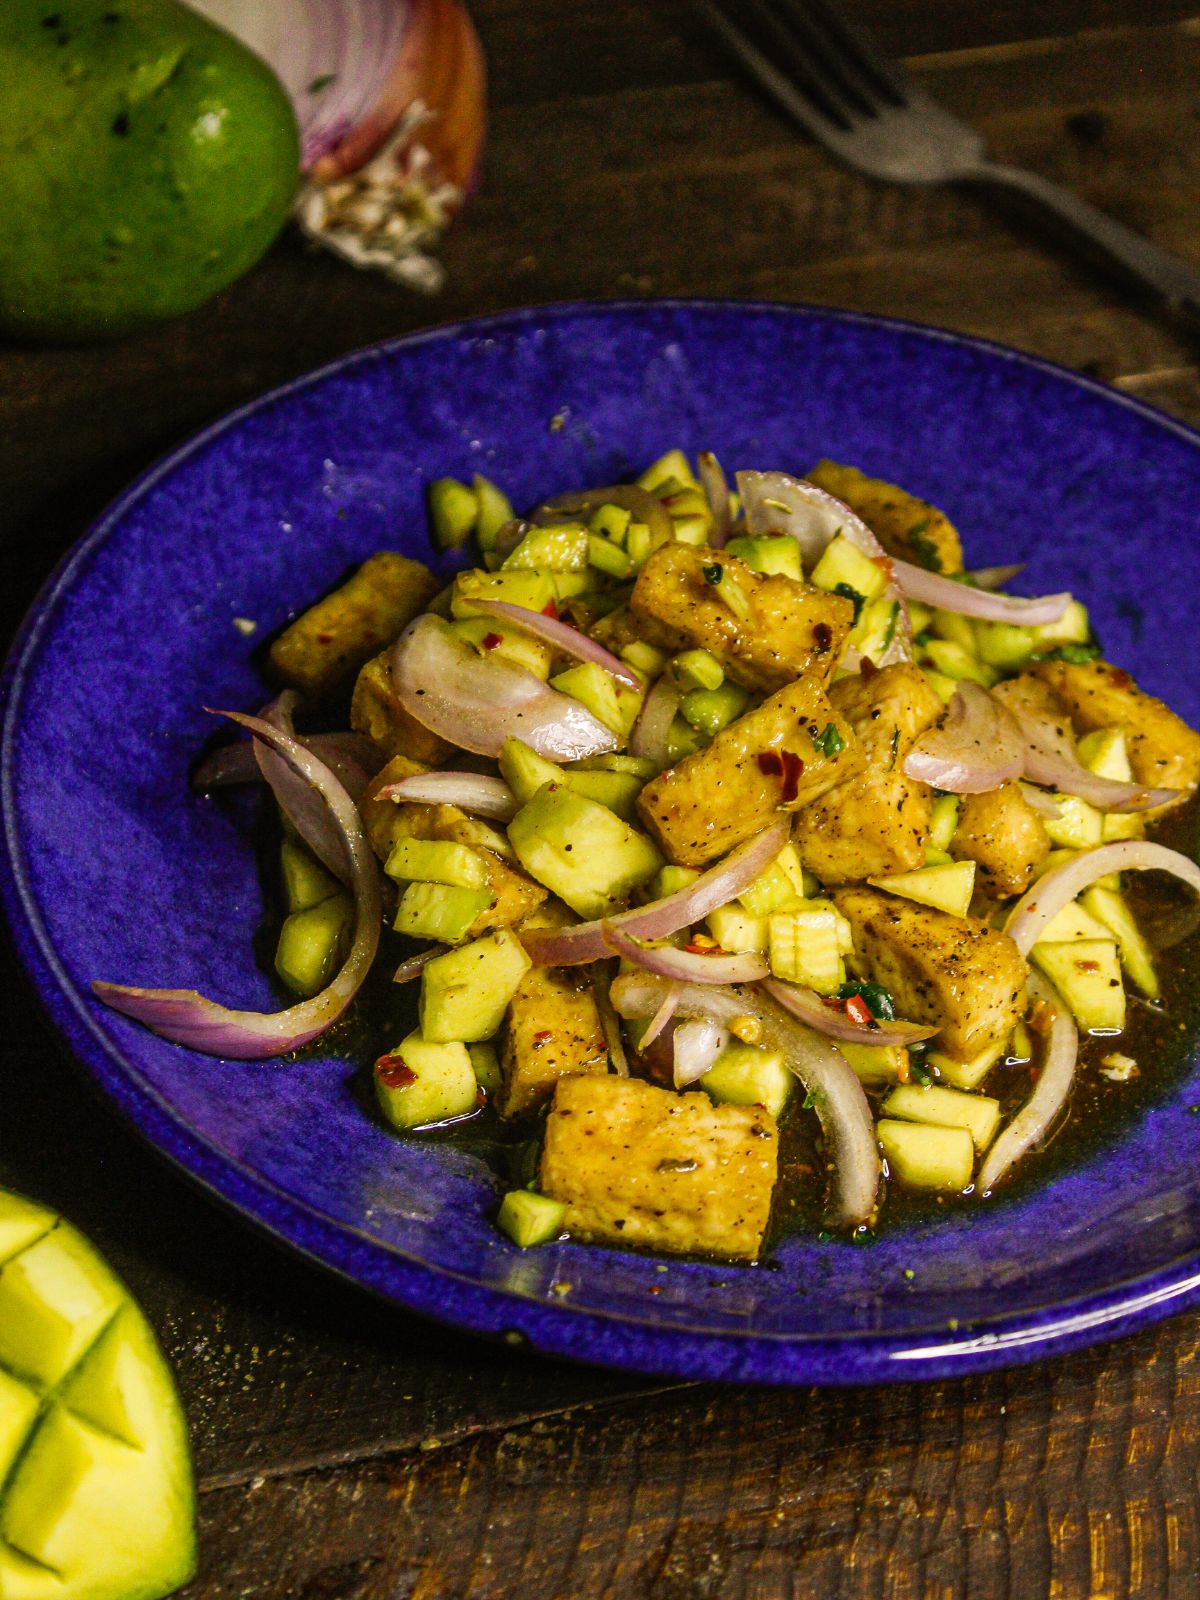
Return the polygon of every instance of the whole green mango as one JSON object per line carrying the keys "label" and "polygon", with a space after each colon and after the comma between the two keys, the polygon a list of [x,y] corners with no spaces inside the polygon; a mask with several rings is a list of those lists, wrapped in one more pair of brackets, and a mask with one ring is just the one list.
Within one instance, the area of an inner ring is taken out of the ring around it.
{"label": "whole green mango", "polygon": [[248,269],[263,253],[289,214],[299,174],[298,135],[290,100],[270,69],[238,41],[175,0],[3,0],[0,4],[0,178],[7,216],[0,232],[0,327],[23,334],[67,339],[117,333],[192,309]]}

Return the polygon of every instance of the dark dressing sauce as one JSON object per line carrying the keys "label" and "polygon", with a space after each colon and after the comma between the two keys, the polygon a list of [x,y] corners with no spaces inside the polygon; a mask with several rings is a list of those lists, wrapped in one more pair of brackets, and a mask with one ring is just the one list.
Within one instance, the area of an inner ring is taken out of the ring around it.
{"label": "dark dressing sauce", "polygon": [[[1119,1036],[1081,1036],[1080,1062],[1071,1098],[1043,1147],[1024,1156],[999,1192],[1014,1198],[1042,1185],[1116,1141],[1180,1081],[1200,1039],[1200,903],[1189,889],[1164,875],[1129,872],[1123,881],[1130,905],[1153,950],[1162,992],[1159,1002],[1145,1002],[1127,980],[1127,1026]],[[368,1117],[383,1126],[372,1083],[372,1064],[416,1026],[417,981],[397,988],[390,975],[413,947],[385,929],[380,955],[349,1016],[301,1055],[336,1056],[347,1063],[350,1088]],[[780,1171],[764,1257],[785,1234],[822,1235],[826,1177],[816,1114],[804,1111],[797,1093],[780,1121]],[[542,1116],[507,1123],[488,1104],[471,1116],[411,1136],[428,1142],[449,1143],[475,1156],[496,1175],[498,1189],[525,1185],[536,1178]],[[890,1182],[873,1233],[926,1224],[976,1203],[972,1194],[935,1196]],[[1035,1081],[1028,1063],[999,1063],[980,1087],[1001,1102],[1003,1123],[1025,1102]],[[1196,859],[1200,843],[1200,799],[1194,799],[1154,828],[1155,840]],[[1116,1052],[1134,1059],[1138,1073],[1126,1081],[1112,1081],[1102,1073],[1103,1058]],[[259,835],[265,877],[271,886],[278,852],[278,831],[266,827]],[[277,916],[263,924],[258,953],[268,971],[281,919]]]}

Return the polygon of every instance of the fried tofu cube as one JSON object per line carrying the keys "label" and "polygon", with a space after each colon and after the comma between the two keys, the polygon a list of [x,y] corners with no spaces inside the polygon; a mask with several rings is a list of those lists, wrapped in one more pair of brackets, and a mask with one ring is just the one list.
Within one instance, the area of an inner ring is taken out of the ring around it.
{"label": "fried tofu cube", "polygon": [[592,989],[577,969],[532,968],[524,975],[510,1003],[506,1019],[501,1060],[502,1084],[497,1105],[501,1116],[512,1118],[534,1109],[550,1098],[560,1078],[583,1074],[607,1074],[609,1066],[605,1039]]}
{"label": "fried tofu cube", "polygon": [[962,796],[957,827],[949,845],[949,853],[957,860],[974,860],[977,864],[977,886],[998,900],[1023,893],[1050,849],[1050,839],[1043,822],[1028,803],[1018,784],[1012,781],[989,793]]}
{"label": "fried tofu cube", "polygon": [[951,1056],[967,1060],[1008,1037],[1026,1009],[1027,966],[1012,939],[977,918],[962,918],[875,889],[858,886],[836,890],[831,898],[850,923],[854,938],[854,965],[860,975],[889,989],[902,1018],[939,1026],[937,1048]]}
{"label": "fried tofu cube", "polygon": [[547,899],[547,890],[525,875],[518,867],[501,858],[513,855],[504,835],[453,805],[410,803],[394,805],[395,817],[389,830],[379,821],[371,837],[375,849],[384,857],[400,838],[442,840],[464,845],[480,854],[487,871],[486,887],[492,899],[472,923],[464,938],[473,940],[490,931],[515,925],[536,910]]}
{"label": "fried tofu cube", "polygon": [[[762,829],[782,811],[793,811],[811,802],[859,765],[861,758],[854,732],[812,676],[806,676],[768,698],[760,707],[731,723],[705,747],[647,783],[637,801],[639,813],[671,863],[696,867],[713,860]],[[830,754],[813,742],[816,738],[828,743]]]}
{"label": "fried tofu cube", "polygon": [[391,677],[389,648],[375,656],[362,667],[355,684],[351,703],[350,722],[353,729],[373,741],[389,758],[401,756],[428,766],[438,765],[452,753],[455,747],[412,717],[395,693]]}
{"label": "fried tofu cube", "polygon": [[804,865],[826,884],[834,885],[915,870],[923,865],[931,821],[932,789],[905,774],[902,763],[914,743],[943,713],[944,705],[919,668],[910,663],[898,663],[871,674],[844,678],[832,686],[829,697],[834,709],[851,725],[862,751],[863,765],[798,814],[792,836]]}
{"label": "fried tofu cube", "polygon": [[1102,660],[1084,663],[1045,661],[1030,669],[1034,679],[1041,682],[1065,705],[1077,734],[1107,727],[1120,727],[1125,730],[1130,766],[1137,783],[1192,791],[1200,780],[1200,735],[1160,700],[1142,691],[1127,672]]}
{"label": "fried tofu cube", "polygon": [[540,1191],[567,1205],[566,1227],[574,1238],[596,1242],[630,1244],[660,1251],[753,1260],[758,1256],[768,1221],[777,1172],[778,1136],[774,1117],[761,1106],[714,1105],[702,1091],[680,1095],[640,1080],[589,1075],[561,1079],[547,1120],[540,1170]]}
{"label": "fried tofu cube", "polygon": [[[853,602],[782,575],[763,576],[723,551],[673,542],[663,545],[647,559],[637,579],[629,603],[630,616],[648,642],[672,650],[703,647],[718,659],[730,679],[753,691],[771,693],[807,672],[823,686],[829,681],[853,623]],[[747,599],[749,615],[741,617],[724,602],[704,572],[719,565]]]}
{"label": "fried tofu cube", "polygon": [[297,689],[313,700],[326,701],[347,688],[360,668],[383,647],[396,639],[407,623],[428,605],[439,585],[427,567],[396,552],[382,551],[369,558],[344,584],[296,618],[272,644],[269,661],[276,675],[286,684]]}
{"label": "fried tofu cube", "polygon": [[809,481],[841,500],[861,517],[888,553],[915,565],[947,574],[963,571],[961,540],[956,529],[941,510],[888,482],[868,476],[855,467],[842,465],[823,459],[806,475]]}

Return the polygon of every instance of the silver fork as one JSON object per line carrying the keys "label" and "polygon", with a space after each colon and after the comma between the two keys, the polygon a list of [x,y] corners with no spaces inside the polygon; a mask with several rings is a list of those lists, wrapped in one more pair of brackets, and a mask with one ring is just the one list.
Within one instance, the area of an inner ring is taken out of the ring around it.
{"label": "silver fork", "polygon": [[1016,193],[1051,218],[1074,244],[1152,292],[1170,313],[1200,332],[1200,270],[1163,250],[1072,193],[1034,173],[988,160],[982,137],[930,99],[825,0],[695,0],[750,73],[792,119],[848,165],[878,179],[914,186],[956,182],[990,186]]}

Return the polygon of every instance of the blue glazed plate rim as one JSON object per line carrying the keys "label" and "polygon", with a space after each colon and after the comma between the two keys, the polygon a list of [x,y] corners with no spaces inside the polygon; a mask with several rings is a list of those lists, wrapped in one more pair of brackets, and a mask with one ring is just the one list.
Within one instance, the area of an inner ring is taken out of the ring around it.
{"label": "blue glazed plate rim", "polygon": [[20,725],[22,680],[60,597],[71,589],[75,573],[146,493],[239,423],[358,365],[416,348],[556,321],[634,317],[666,311],[763,315],[889,330],[959,347],[1056,379],[1132,413],[1200,449],[1200,433],[1148,403],[1053,363],[1000,344],[912,321],[800,304],[701,298],[557,303],[473,318],[372,344],[331,361],[225,414],[138,476],[61,559],[34,601],[11,647],[0,682],[4,729],[0,745],[0,783],[6,844],[14,871],[0,885],[9,930],[43,1007],[97,1087],[144,1140],[221,1202],[322,1267],[407,1309],[473,1332],[507,1339],[548,1354],[642,1372],[734,1381],[857,1383],[951,1376],[1013,1364],[1113,1337],[1200,1302],[1200,1255],[1187,1252],[1158,1272],[1120,1279],[1103,1290],[952,1328],[894,1334],[878,1330],[847,1330],[832,1337],[802,1332],[717,1331],[554,1303],[514,1290],[499,1290],[436,1266],[324,1213],[316,1204],[292,1195],[244,1162],[210,1148],[175,1114],[170,1101],[126,1069],[122,1054],[89,1013],[86,1000],[63,973],[29,886],[14,821],[12,750]]}

